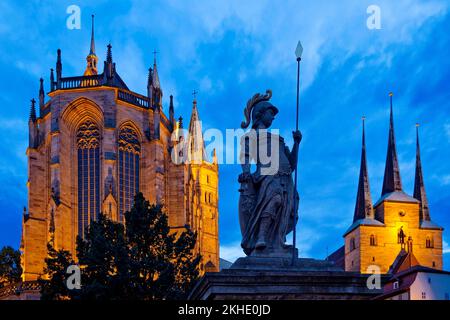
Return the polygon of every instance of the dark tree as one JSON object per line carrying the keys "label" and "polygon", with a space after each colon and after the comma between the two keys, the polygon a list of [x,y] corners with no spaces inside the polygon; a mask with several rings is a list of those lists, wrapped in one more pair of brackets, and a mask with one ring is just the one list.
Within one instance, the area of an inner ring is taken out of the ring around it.
{"label": "dark tree", "polygon": [[66,270],[69,265],[74,263],[68,251],[57,251],[49,244],[49,256],[46,260],[46,267],[45,271],[48,281],[41,280],[43,298],[50,299],[62,299],[67,298],[93,300],[112,300],[116,299],[141,300],[185,299],[199,276],[198,268],[200,256],[194,253],[196,241],[196,235],[188,228],[180,234],[171,231],[168,222],[168,218],[161,205],[151,205],[140,193],[135,196],[134,205],[130,211],[125,213],[125,228],[121,223],[113,222],[100,213],[98,221],[92,221],[86,231],[84,239],[77,238],[77,256],[81,271],[81,290],[68,290],[66,286]]}
{"label": "dark tree", "polygon": [[20,255],[21,257],[20,251],[16,250],[9,246],[4,246],[0,252],[0,288],[20,281],[21,279],[22,270],[20,260]]}
{"label": "dark tree", "polygon": [[129,266],[127,247],[125,241],[123,225],[112,221],[102,214],[100,214],[99,219],[91,223],[87,230],[85,239],[77,238],[77,254],[82,270],[81,284],[82,284],[80,295],[82,299],[110,300],[115,299],[123,299],[127,297],[129,281],[128,264]]}
{"label": "dark tree", "polygon": [[52,240],[47,244],[48,256],[45,260],[44,277],[38,279],[41,287],[41,300],[62,300],[71,299],[77,293],[73,290],[68,290],[66,282],[68,276],[66,272],[68,267],[75,264],[69,251],[65,250],[55,250],[52,244]]}
{"label": "dark tree", "polygon": [[126,220],[126,238],[129,249],[130,265],[130,275],[134,294],[133,298],[149,300],[160,299],[180,299],[185,298],[198,277],[198,266],[200,259],[199,255],[193,254],[196,241],[196,235],[188,229],[179,235],[170,231],[167,215],[163,211],[161,205],[151,205],[140,192],[135,196],[133,208],[125,214]]}

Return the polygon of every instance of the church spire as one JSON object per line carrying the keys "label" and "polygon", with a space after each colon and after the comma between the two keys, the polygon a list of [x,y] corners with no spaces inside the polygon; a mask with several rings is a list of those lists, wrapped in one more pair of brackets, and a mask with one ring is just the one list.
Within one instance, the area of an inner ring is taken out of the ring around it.
{"label": "church spire", "polygon": [[414,194],[414,198],[420,201],[420,221],[430,221],[430,217],[427,198],[425,188],[422,170],[421,159],[420,155],[419,134],[419,124],[416,124],[416,164],[415,175]]}
{"label": "church spire", "polygon": [[94,15],[92,15],[92,22],[91,35],[91,39],[90,50],[89,55],[96,55],[95,52],[95,48],[94,31]]}
{"label": "church spire", "polygon": [[189,162],[197,164],[201,164],[203,161],[207,161],[206,152],[205,152],[203,136],[201,123],[198,112],[197,107],[197,101],[195,96],[196,92],[195,90],[193,94],[194,96],[192,113],[189,125],[188,140],[188,157]]}
{"label": "church spire", "polygon": [[94,15],[92,15],[92,21],[91,38],[90,49],[89,53],[86,58],[87,65],[84,74],[86,76],[93,75],[97,75],[98,73],[97,67],[98,59],[95,52],[94,28]]}
{"label": "church spire", "polygon": [[393,105],[392,101],[393,97],[392,91],[389,95],[390,97],[390,123],[387,154],[382,192],[382,196],[389,193],[397,191],[402,191],[402,186],[399,167],[396,146],[394,128],[393,109]]}
{"label": "church spire", "polygon": [[359,180],[358,187],[355,209],[354,216],[354,222],[360,219],[373,218],[373,209],[370,191],[370,187],[368,175],[367,162],[366,154],[365,135],[365,116],[362,119],[362,146],[361,159]]}

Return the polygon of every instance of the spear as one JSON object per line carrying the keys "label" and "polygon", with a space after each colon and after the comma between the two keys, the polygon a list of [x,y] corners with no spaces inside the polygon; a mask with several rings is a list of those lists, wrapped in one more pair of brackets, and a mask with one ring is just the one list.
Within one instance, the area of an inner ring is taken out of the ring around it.
{"label": "spear", "polygon": [[[303,48],[299,40],[295,52],[297,63],[297,88],[296,111],[296,131],[298,131],[299,115],[299,95],[300,73],[300,64]],[[295,214],[294,218],[298,218],[298,206],[296,205],[297,183],[298,169],[297,167],[298,163],[296,165],[294,183],[294,200],[293,198],[295,209]],[[294,223],[293,234],[293,244],[292,261],[292,265],[296,264],[295,263],[296,257],[295,250],[296,252],[296,229],[297,219]],[[298,162],[298,158],[297,161]]]}

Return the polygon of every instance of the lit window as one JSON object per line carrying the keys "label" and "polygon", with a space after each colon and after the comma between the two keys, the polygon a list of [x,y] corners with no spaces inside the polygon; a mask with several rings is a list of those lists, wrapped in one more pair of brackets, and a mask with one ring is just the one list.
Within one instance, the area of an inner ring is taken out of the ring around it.
{"label": "lit window", "polygon": [[100,133],[98,127],[91,121],[89,120],[81,124],[77,132],[77,155],[78,177],[78,232],[81,237],[84,237],[84,232],[90,221],[95,221],[100,210],[100,164],[99,155],[100,151],[99,143]]}
{"label": "lit window", "polygon": [[124,222],[124,213],[130,210],[133,204],[134,197],[139,191],[140,156],[141,148],[138,135],[134,129],[130,125],[126,125],[120,129],[118,140],[118,145],[119,155],[118,159],[119,195],[119,220]]}
{"label": "lit window", "polygon": [[428,236],[426,238],[426,248],[433,248],[433,241],[432,237]]}
{"label": "lit window", "polygon": [[374,236],[373,233],[370,237],[370,246],[375,246],[377,245],[376,240],[375,234]]}

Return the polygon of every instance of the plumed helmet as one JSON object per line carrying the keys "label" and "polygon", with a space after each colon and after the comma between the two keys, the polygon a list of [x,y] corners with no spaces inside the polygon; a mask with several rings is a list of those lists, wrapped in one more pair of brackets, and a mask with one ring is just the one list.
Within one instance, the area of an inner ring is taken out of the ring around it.
{"label": "plumed helmet", "polygon": [[245,121],[241,122],[241,127],[244,129],[248,127],[250,123],[250,117],[254,127],[260,116],[267,110],[271,109],[275,116],[278,112],[278,109],[272,104],[269,101],[272,95],[272,92],[269,88],[264,95],[257,93],[247,102],[247,106],[244,110]]}

